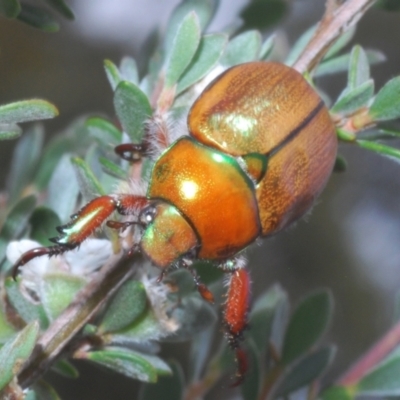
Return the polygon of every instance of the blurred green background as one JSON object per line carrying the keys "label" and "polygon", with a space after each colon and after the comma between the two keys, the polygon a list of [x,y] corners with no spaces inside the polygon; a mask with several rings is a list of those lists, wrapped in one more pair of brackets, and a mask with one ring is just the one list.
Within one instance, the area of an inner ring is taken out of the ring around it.
{"label": "blurred green background", "polygon": [[[324,286],[332,290],[336,302],[334,320],[327,339],[337,344],[339,348],[334,365],[328,375],[332,380],[388,329],[392,322],[395,295],[400,287],[400,165],[390,160],[349,145],[341,145],[340,152],[348,161],[348,172],[333,175],[326,189],[311,213],[289,230],[253,246],[248,253],[255,297],[272,284],[278,282],[289,292],[292,302],[314,288]],[[46,98],[60,109],[60,117],[45,123],[47,138],[61,131],[75,118],[97,112],[113,116],[112,93],[105,76],[102,64],[105,57],[118,63],[123,55],[133,55],[143,66],[142,49],[154,30],[163,28],[177,0],[99,0],[71,1],[67,2],[74,9],[77,19],[73,22],[61,21],[60,33],[46,34],[17,22],[0,18],[0,104],[33,97]],[[390,13],[372,8],[359,25],[353,44],[357,43],[368,49],[379,49],[385,53],[387,61],[371,69],[377,88],[393,76],[400,74],[400,13]],[[96,370],[79,362],[78,366],[82,371],[82,379],[75,382],[51,375],[62,399],[135,399],[138,385],[134,382],[117,375]],[[320,18],[324,10],[324,0],[294,0],[289,3],[289,12],[278,28],[280,36],[279,49],[283,54],[300,34]],[[221,0],[221,6],[210,31],[218,30],[232,22],[239,10],[246,2],[242,0]],[[15,140],[0,144],[0,206]],[[347,80],[344,74],[316,81],[334,99]],[[222,383],[208,398],[231,398],[235,392]],[[177,352],[183,347],[175,347],[168,351]]]}

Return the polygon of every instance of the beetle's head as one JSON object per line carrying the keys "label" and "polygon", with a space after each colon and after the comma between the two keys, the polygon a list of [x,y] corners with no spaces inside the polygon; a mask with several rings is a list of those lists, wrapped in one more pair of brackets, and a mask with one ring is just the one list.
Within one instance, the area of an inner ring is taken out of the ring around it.
{"label": "beetle's head", "polygon": [[141,211],[140,218],[140,223],[144,226],[144,230],[140,244],[141,249],[151,260],[156,265],[161,268],[165,268],[179,258],[197,247],[199,243],[196,234],[193,229],[177,208],[168,203],[159,201],[151,204]]}

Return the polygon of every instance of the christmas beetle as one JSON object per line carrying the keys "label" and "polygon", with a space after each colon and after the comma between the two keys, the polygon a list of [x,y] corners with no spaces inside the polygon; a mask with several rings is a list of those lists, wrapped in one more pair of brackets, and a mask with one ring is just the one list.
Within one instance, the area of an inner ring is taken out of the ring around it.
{"label": "christmas beetle", "polygon": [[[74,215],[69,223],[58,228],[60,236],[53,239],[54,246],[34,249],[22,255],[14,267],[14,276],[19,268],[35,257],[56,255],[77,247],[106,221],[108,226],[118,229],[139,227],[140,235],[134,242],[132,251],[140,251],[164,272],[173,264],[191,269],[192,262],[198,259],[211,260],[230,275],[224,318],[228,341],[235,351],[238,362],[238,383],[246,371],[246,357],[240,347],[241,334],[246,326],[250,297],[250,279],[240,253],[260,236],[269,236],[283,229],[303,215],[312,205],[329,178],[336,158],[337,142],[334,126],[327,109],[321,99],[300,73],[282,64],[269,62],[252,62],[232,67],[224,72],[208,85],[191,107],[187,122],[189,134],[171,143],[164,139],[165,148],[154,164],[149,182],[146,196],[131,194],[113,194],[95,198]],[[118,154],[132,162],[149,153],[151,141],[148,137],[140,144],[122,144],[115,149]],[[192,271],[199,292],[207,300],[212,301],[212,295]],[[123,217],[120,221],[110,221],[109,217],[116,211]],[[168,132],[163,132],[164,137],[168,137]]]}

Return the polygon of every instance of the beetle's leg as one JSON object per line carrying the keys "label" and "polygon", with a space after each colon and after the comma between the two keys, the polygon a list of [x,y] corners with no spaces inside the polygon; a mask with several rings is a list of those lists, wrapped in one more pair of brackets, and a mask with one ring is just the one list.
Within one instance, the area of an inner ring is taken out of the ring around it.
{"label": "beetle's leg", "polygon": [[227,299],[225,304],[223,318],[226,331],[226,336],[229,344],[235,352],[237,367],[236,380],[233,385],[237,387],[243,380],[248,368],[248,362],[247,355],[240,346],[244,329],[247,327],[248,320],[247,319],[250,302],[251,291],[250,288],[251,285],[248,271],[244,268],[239,268],[235,270],[230,270],[230,275],[228,285]]}
{"label": "beetle's leg", "polygon": [[194,282],[198,291],[202,298],[210,303],[214,303],[214,297],[212,293],[204,283],[202,283],[198,275],[191,265],[193,264],[192,260],[185,258],[184,257],[181,261],[181,265],[191,273]]}
{"label": "beetle's leg", "polygon": [[56,228],[60,235],[59,237],[49,239],[57,245],[47,247],[35,248],[23,254],[14,265],[12,269],[12,275],[15,279],[19,268],[34,258],[46,255],[49,256],[59,255],[78,246],[101,226],[106,219],[115,211],[122,215],[132,215],[136,213],[148,204],[147,198],[133,195],[122,195],[118,196],[103,196],[96,198],[83,207],[83,208],[71,217],[71,222]]}
{"label": "beetle's leg", "polygon": [[145,141],[139,144],[129,143],[120,144],[114,148],[115,153],[121,157],[121,158],[130,162],[137,162],[147,155],[149,147],[148,143]]}

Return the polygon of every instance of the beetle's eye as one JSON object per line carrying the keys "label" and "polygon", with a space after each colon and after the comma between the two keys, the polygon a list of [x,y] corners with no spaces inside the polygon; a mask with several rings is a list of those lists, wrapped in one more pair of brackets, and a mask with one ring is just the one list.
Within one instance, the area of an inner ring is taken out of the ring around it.
{"label": "beetle's eye", "polygon": [[140,223],[147,225],[153,221],[155,217],[156,213],[156,208],[152,206],[150,206],[143,210],[140,216]]}

